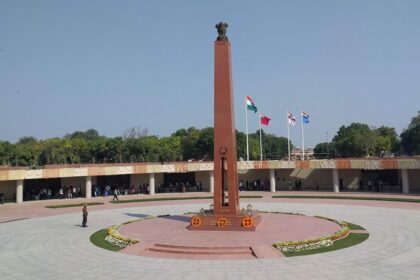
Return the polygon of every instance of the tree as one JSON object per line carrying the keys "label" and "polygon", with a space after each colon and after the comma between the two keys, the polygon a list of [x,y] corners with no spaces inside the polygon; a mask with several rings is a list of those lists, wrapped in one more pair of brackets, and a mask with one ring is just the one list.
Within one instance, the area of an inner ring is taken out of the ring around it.
{"label": "tree", "polygon": [[263,148],[266,159],[279,159],[283,158],[288,155],[288,145],[287,143],[288,139],[284,137],[278,137],[272,134],[265,134],[263,138]]}
{"label": "tree", "polygon": [[15,157],[15,146],[10,143],[7,141],[0,141],[0,165],[11,165]]}
{"label": "tree", "polygon": [[325,143],[320,143],[315,146],[314,149],[314,154],[315,158],[319,159],[330,158],[334,158],[335,156],[336,143],[334,142],[323,142]]}
{"label": "tree", "polygon": [[77,138],[82,139],[89,141],[92,141],[100,137],[101,137],[98,132],[94,129],[89,129],[84,132],[82,131],[77,131],[69,135],[68,134],[64,137],[66,138],[75,139]]}
{"label": "tree", "polygon": [[213,127],[206,127],[208,128],[201,129],[198,136],[195,149],[196,149],[197,153],[198,159],[205,160],[211,160],[213,159],[214,139],[214,131]]}
{"label": "tree", "polygon": [[[273,134],[267,134],[261,129],[261,134],[263,149],[263,156],[267,159],[279,159],[285,157],[288,153],[287,138],[282,137],[278,137]],[[249,154],[250,160],[259,160],[261,151],[260,150],[260,130],[257,130],[255,133],[249,134]],[[246,156],[246,148],[245,150],[245,158]]]}
{"label": "tree", "polygon": [[126,130],[123,134],[123,139],[129,139],[136,138],[147,137],[148,135],[148,130],[147,128],[143,128],[140,126],[136,127],[134,127]]}
{"label": "tree", "polygon": [[375,144],[376,139],[375,136],[367,124],[353,123],[349,126],[341,126],[339,130],[333,140],[336,144],[337,152],[339,156],[344,157],[354,157],[369,156],[373,154],[376,143]]}
{"label": "tree", "polygon": [[107,138],[105,144],[105,155],[103,159],[103,162],[122,162],[123,156],[123,141],[121,137],[117,137],[113,138]]}
{"label": "tree", "polygon": [[242,159],[246,160],[247,156],[246,143],[246,134],[242,132],[238,131],[236,131],[236,137],[237,151],[237,155],[238,159]]}
{"label": "tree", "polygon": [[40,150],[40,145],[36,138],[32,137],[21,137],[15,146],[15,164],[17,165],[30,166],[36,166],[40,164],[39,162]]}
{"label": "tree", "polygon": [[179,161],[181,158],[181,144],[180,137],[174,136],[170,136],[172,137],[164,137],[159,140],[159,161],[162,162]]}
{"label": "tree", "polygon": [[382,127],[373,130],[374,134],[376,135],[376,139],[375,154],[379,156],[385,156],[390,155],[396,151],[397,150],[398,138],[397,134],[394,128],[387,127],[383,126],[380,126]]}
{"label": "tree", "polygon": [[197,151],[196,145],[199,137],[199,130],[194,127],[190,127],[185,131],[186,133],[185,135],[181,136],[181,144],[182,156],[182,160],[191,160],[189,159],[198,160],[199,158],[199,154]]}
{"label": "tree", "polygon": [[420,155],[420,111],[419,111],[417,116],[412,118],[408,128],[403,131],[400,136],[401,138],[401,145],[404,151],[409,155]]}
{"label": "tree", "polygon": [[62,164],[66,162],[67,157],[65,153],[64,154],[62,148],[64,140],[60,138],[52,138],[42,141],[41,145],[40,158],[40,164],[42,165],[53,164]]}

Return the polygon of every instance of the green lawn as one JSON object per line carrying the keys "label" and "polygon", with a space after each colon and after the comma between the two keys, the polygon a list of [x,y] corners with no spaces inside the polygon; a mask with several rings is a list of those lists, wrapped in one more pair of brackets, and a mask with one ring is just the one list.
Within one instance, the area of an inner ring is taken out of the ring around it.
{"label": "green lawn", "polygon": [[346,222],[350,230],[366,230],[366,229],[358,225],[351,223]]}
{"label": "green lawn", "polygon": [[264,196],[260,195],[241,195],[238,197],[243,198],[261,198]]}
{"label": "green lawn", "polygon": [[310,250],[306,250],[298,252],[291,252],[283,253],[286,257],[301,256],[322,253],[337,250],[343,249],[349,247],[354,246],[368,239],[369,235],[370,234],[364,233],[350,233],[346,238],[336,241],[335,241],[333,245],[329,247],[322,248]]}
{"label": "green lawn", "polygon": [[131,199],[127,200],[109,201],[112,203],[125,203],[144,202],[157,201],[176,200],[185,200],[204,199],[213,199],[213,196],[203,196],[201,197],[161,197],[142,199]]}
{"label": "green lawn", "polygon": [[116,252],[116,251],[120,251],[122,248],[119,247],[111,244],[105,240],[105,238],[107,234],[107,229],[102,229],[94,233],[90,236],[90,241],[95,245],[101,248],[109,250]]}
{"label": "green lawn", "polygon": [[101,205],[105,203],[99,202],[88,202],[90,203],[85,203],[69,204],[51,205],[45,206],[46,208],[50,208],[54,209],[59,208],[78,207],[82,206],[86,204],[89,206],[96,205]]}
{"label": "green lawn", "polygon": [[[197,197],[157,197],[153,198],[137,199],[119,200],[109,201],[112,203],[126,203],[143,202],[158,201],[177,200],[186,200],[205,199],[213,199],[213,196],[199,196]],[[261,198],[264,196],[260,195],[242,195],[244,196],[240,196],[240,198]]]}
{"label": "green lawn", "polygon": [[271,197],[274,198],[288,198],[309,199],[334,199],[355,200],[362,200],[381,201],[402,202],[420,203],[420,199],[408,198],[377,197],[365,197],[343,196],[320,196],[298,195],[275,195]]}

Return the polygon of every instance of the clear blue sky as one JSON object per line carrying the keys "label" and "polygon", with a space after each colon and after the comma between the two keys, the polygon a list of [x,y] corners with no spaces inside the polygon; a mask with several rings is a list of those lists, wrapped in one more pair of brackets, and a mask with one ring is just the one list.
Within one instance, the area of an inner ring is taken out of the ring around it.
{"label": "clear blue sky", "polygon": [[[331,139],[340,126],[360,122],[379,127],[383,125],[393,127],[400,133],[420,108],[420,1],[395,0],[325,1],[158,1],[88,1],[80,0],[30,1],[0,0],[0,139],[14,142],[22,136],[33,136],[41,139],[63,135],[74,131],[95,128],[101,134],[113,137],[121,135],[127,128],[139,126],[147,128],[152,135],[166,136],[178,129],[193,126],[200,128],[213,125],[213,42],[217,35],[214,25],[221,20],[229,23],[228,36],[232,45],[232,54],[236,128],[245,132],[244,95],[251,95],[260,111],[273,119],[265,131],[287,137],[286,110],[298,115],[302,109],[311,115],[311,123],[305,127],[305,144],[312,145],[326,141],[326,131]],[[296,146],[300,146],[300,126],[291,127],[291,139]],[[250,115],[250,132],[258,129],[258,117]]]}

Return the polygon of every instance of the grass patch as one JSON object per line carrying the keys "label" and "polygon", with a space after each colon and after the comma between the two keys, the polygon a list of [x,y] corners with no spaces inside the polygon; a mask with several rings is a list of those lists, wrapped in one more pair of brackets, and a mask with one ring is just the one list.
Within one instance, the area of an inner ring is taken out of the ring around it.
{"label": "grass patch", "polygon": [[94,233],[90,236],[90,241],[95,245],[101,248],[112,251],[116,252],[121,250],[122,248],[119,247],[111,244],[105,240],[105,238],[107,234],[107,229],[102,229]]}
{"label": "grass patch", "polygon": [[420,203],[420,199],[405,198],[401,198],[373,197],[363,197],[341,196],[317,196],[295,195],[275,195],[271,197],[274,198],[288,198],[309,199],[334,199],[355,200],[362,200],[381,201],[402,202]]}
{"label": "grass patch", "polygon": [[204,199],[213,199],[213,196],[204,196],[200,197],[162,197],[158,198],[140,199],[121,200],[115,201],[109,201],[112,203],[126,203],[143,202],[158,201],[177,200],[185,200]]}
{"label": "grass patch", "polygon": [[78,207],[85,205],[85,204],[89,206],[96,205],[101,205],[105,203],[99,202],[90,202],[88,203],[84,203],[70,204],[52,205],[44,206],[47,208],[55,209],[58,208]]}
{"label": "grass patch", "polygon": [[264,196],[260,195],[240,195],[239,198],[261,198]]}
{"label": "grass patch", "polygon": [[367,230],[361,226],[351,223],[346,222],[350,230]]}
{"label": "grass patch", "polygon": [[[213,199],[213,196],[199,196],[197,197],[161,197],[142,199],[131,199],[127,200],[109,201],[112,203],[127,203],[144,202],[159,201],[178,200],[186,200],[205,199]],[[264,196],[260,195],[242,195],[244,196],[240,196],[240,198],[261,198]]]}
{"label": "grass patch", "polygon": [[283,253],[286,257],[301,256],[321,253],[328,252],[336,250],[338,250],[357,245],[357,244],[361,243],[367,239],[368,239],[369,235],[370,234],[364,233],[350,233],[346,238],[336,241],[335,241],[333,245],[329,247],[321,248],[310,250],[306,250],[298,252],[289,252]]}

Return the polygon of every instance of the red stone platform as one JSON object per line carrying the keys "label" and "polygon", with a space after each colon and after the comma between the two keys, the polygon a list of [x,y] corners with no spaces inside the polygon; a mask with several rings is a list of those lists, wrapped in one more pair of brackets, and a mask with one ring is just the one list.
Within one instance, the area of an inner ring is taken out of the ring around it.
{"label": "red stone platform", "polygon": [[[188,227],[189,230],[193,230],[224,231],[255,231],[258,225],[261,221],[261,216],[259,213],[255,213],[252,215],[244,215],[222,214],[200,215],[193,216],[190,224]],[[194,224],[194,219],[199,219],[199,224]],[[248,220],[248,225],[244,225],[244,219]],[[226,223],[223,225],[219,224],[222,219]]]}
{"label": "red stone platform", "polygon": [[122,235],[140,240],[140,242],[121,251],[123,253],[134,255],[164,258],[203,259],[244,259],[267,258],[278,258],[283,255],[271,245],[275,242],[310,239],[329,235],[339,230],[340,226],[333,222],[324,219],[308,216],[285,214],[261,213],[262,219],[256,231],[192,231],[187,229],[190,222],[191,216],[169,216],[139,221],[122,226],[119,231]]}

